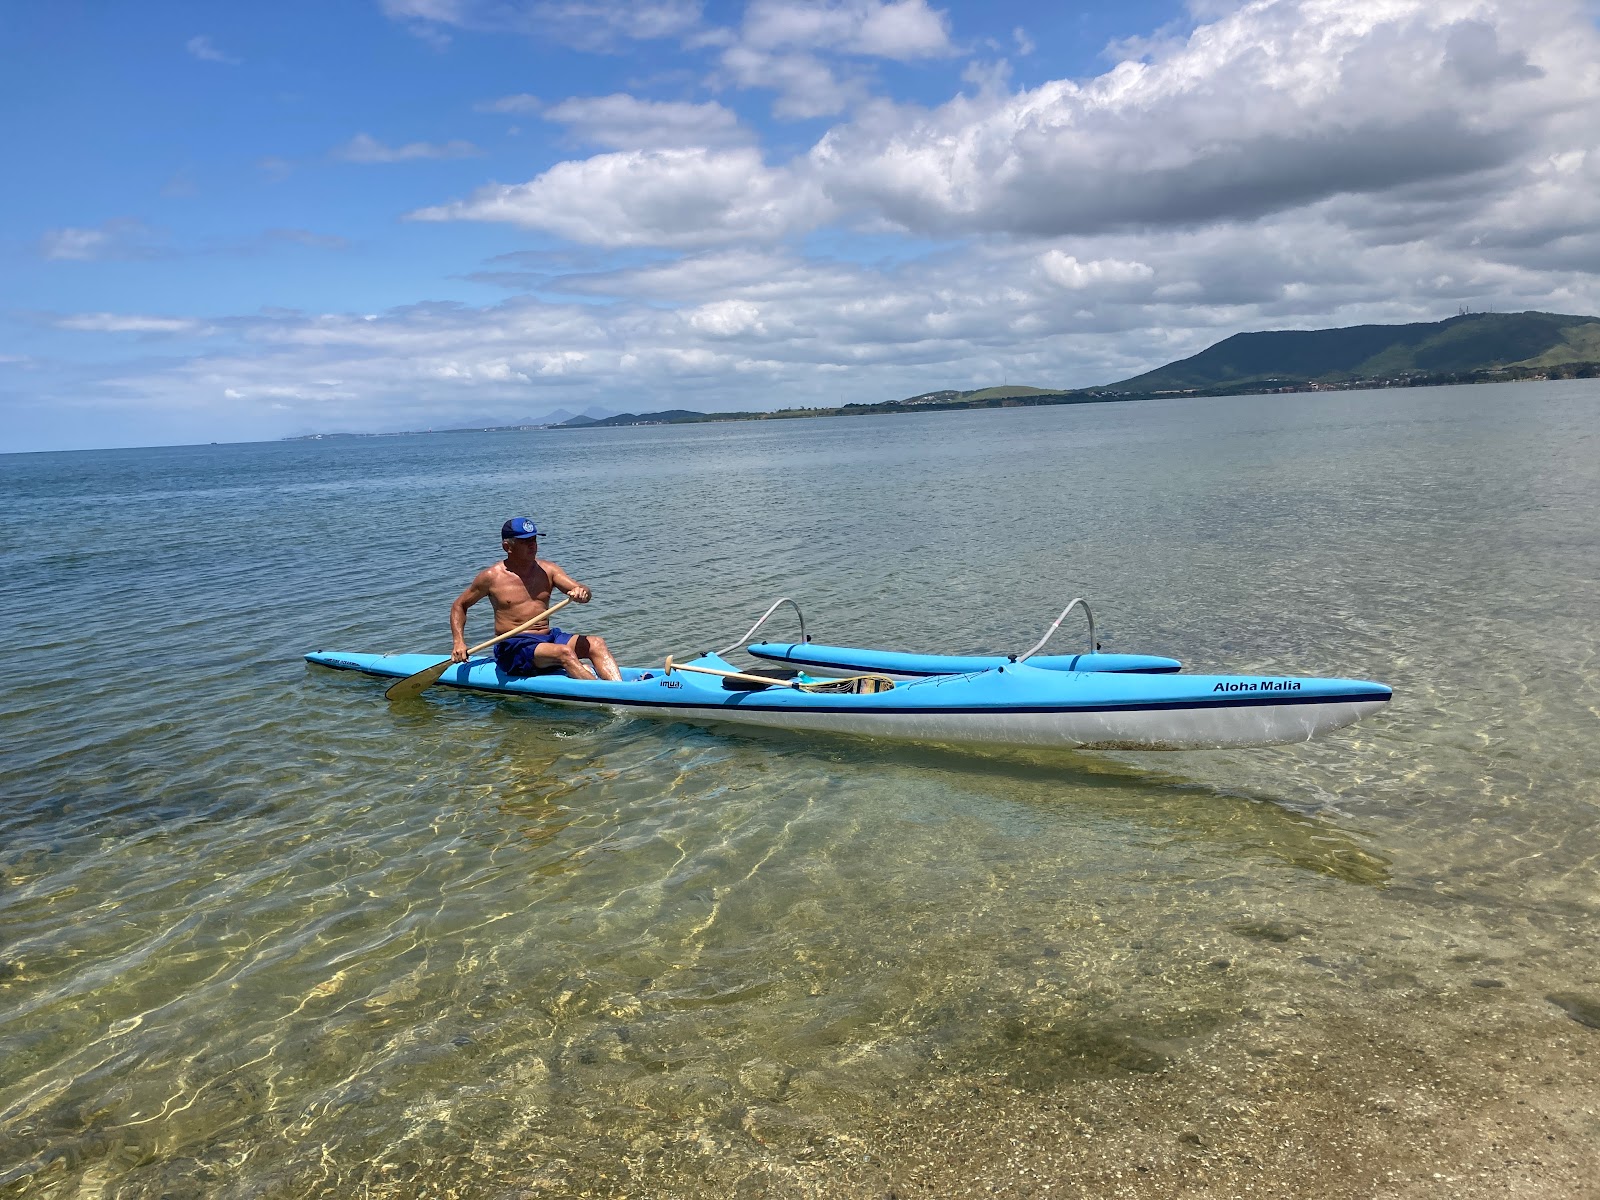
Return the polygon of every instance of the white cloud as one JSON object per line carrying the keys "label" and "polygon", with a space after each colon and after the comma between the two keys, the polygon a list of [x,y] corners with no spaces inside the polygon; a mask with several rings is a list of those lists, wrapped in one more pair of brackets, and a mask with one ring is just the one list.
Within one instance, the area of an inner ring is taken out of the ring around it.
{"label": "white cloud", "polygon": [[575,97],[546,108],[542,115],[548,121],[567,126],[572,135],[583,142],[621,149],[657,149],[718,146],[751,140],[748,133],[740,128],[736,114],[716,102],[698,103],[645,101],[624,93],[598,97]]}
{"label": "white cloud", "polygon": [[477,32],[516,33],[596,51],[609,51],[629,42],[679,37],[698,27],[702,6],[697,0],[380,0],[384,14],[423,34],[442,25]]}
{"label": "white cloud", "polygon": [[954,53],[944,13],[928,9],[924,0],[752,0],[737,31],[722,32],[721,76],[714,81],[748,89],[767,89],[778,93],[773,112],[781,118],[802,119],[833,115],[865,100],[871,93],[870,79],[861,67],[825,62],[823,55],[902,61],[942,57]]}
{"label": "white cloud", "polygon": [[767,327],[762,318],[762,306],[745,300],[719,300],[701,306],[688,312],[685,318],[692,328],[714,338],[727,338],[747,334],[766,334]]}
{"label": "white cloud", "polygon": [[[1418,212],[1418,190],[1443,189],[1452,204],[1481,204],[1504,188],[1533,147],[1580,148],[1600,114],[1600,37],[1565,0],[1500,10],[1478,0],[1254,0],[1144,62],[1126,61],[1083,84],[1064,79],[1014,93],[991,71],[979,91],[930,110],[873,100],[790,164],[767,168],[753,153],[691,157],[609,156],[558,165],[528,184],[487,188],[467,202],[428,209],[420,216],[512,220],[594,245],[710,245],[806,228],[841,211],[865,226],[939,237],[993,234],[1035,239],[1143,228],[1200,228],[1217,221],[1249,221],[1341,196],[1394,197],[1403,211]],[[862,100],[860,82],[840,81],[829,66],[806,53],[752,48],[851,40],[844,6],[752,8],[760,37],[727,48],[721,60],[739,82],[778,88],[780,114],[814,116]],[[648,116],[643,102],[609,99],[558,106],[618,145]],[[681,214],[685,204],[704,205],[707,228],[697,236]],[[601,109],[608,103],[619,117],[608,130]],[[655,109],[681,115],[706,105]]]}
{"label": "white cloud", "polygon": [[45,232],[41,240],[40,253],[47,259],[82,261],[91,261],[102,256],[111,241],[111,235],[104,229],[66,227]]}
{"label": "white cloud", "polygon": [[[871,94],[866,78],[860,69],[845,69],[822,60],[824,55],[909,62],[953,55],[946,14],[928,7],[926,0],[751,0],[737,27],[704,26],[699,0],[381,0],[384,14],[419,31],[449,27],[484,32],[514,32],[601,52],[615,51],[631,42],[674,38],[695,49],[720,48],[722,62],[711,84],[777,91],[776,115],[795,119],[834,115]],[[494,112],[538,112],[544,107],[536,97],[510,96],[479,107]]]}
{"label": "white cloud", "polygon": [[1142,262],[1105,259],[1082,262],[1058,248],[1053,248],[1040,255],[1039,267],[1049,280],[1061,287],[1074,290],[1081,290],[1101,283],[1123,283],[1149,280],[1154,274],[1151,268]]}
{"label": "white cloud", "polygon": [[773,111],[777,117],[796,120],[835,115],[868,98],[870,91],[867,80],[858,72],[840,76],[835,69],[811,53],[774,53],[741,43],[728,48],[722,55],[721,64],[729,80],[740,88],[772,90],[778,92]]}
{"label": "white cloud", "polygon": [[[1600,312],[1600,40],[1584,8],[1555,0],[1247,0],[1184,33],[1164,35],[1097,77],[1018,89],[987,68],[976,92],[931,108],[871,100],[867,25],[839,20],[850,5],[761,6],[761,23],[706,40],[730,80],[851,117],[788,161],[715,139],[738,128],[725,107],[611,96],[522,105],[615,152],[553,165],[526,183],[495,186],[411,214],[418,219],[504,221],[569,243],[519,252],[505,282],[540,290],[496,305],[419,304],[375,314],[287,313],[216,319],[79,314],[77,328],[169,336],[217,328],[212,352],[174,368],[141,361],[102,385],[143,404],[271,412],[301,428],[413,428],[487,419],[522,420],[556,406],[682,407],[681,384],[693,380],[696,409],[872,400],[997,381],[1002,360],[1012,379],[1056,388],[1114,382],[1243,330],[1439,319],[1459,307]],[[39,249],[57,258],[102,258],[138,236],[108,225],[52,230]],[[461,29],[490,11],[469,0],[396,0],[415,19]]]}
{"label": "white cloud", "polygon": [[882,400],[947,386],[974,387],[995,382],[1003,359],[1012,380],[1061,387],[1107,383],[1188,354],[1239,330],[1438,319],[1458,306],[1594,311],[1600,304],[1600,276],[1577,269],[1536,269],[1439,245],[1379,246],[1327,219],[1328,202],[1310,210],[1199,231],[1120,232],[1039,244],[981,240],[947,256],[873,267],[845,261],[811,262],[790,251],[735,248],[566,278],[563,286],[584,297],[569,304],[520,298],[496,305],[423,304],[376,314],[280,314],[228,320],[242,347],[193,359],[173,370],[143,368],[119,375],[114,389],[143,403],[269,409],[296,428],[399,428],[526,420],[554,407],[613,402],[622,393],[634,409],[683,407],[679,388],[692,379],[699,409],[805,404]]}
{"label": "white cloud", "polygon": [[216,47],[208,35],[197,35],[186,41],[186,49],[190,55],[199,60],[229,65],[239,65],[240,59],[224,53]]}
{"label": "white cloud", "polygon": [[707,251],[621,270],[575,273],[555,280],[555,287],[563,292],[600,296],[626,296],[658,303],[694,305],[732,296],[759,301],[782,300],[811,296],[830,297],[854,291],[860,270],[845,264],[806,261],[786,252],[741,247]]}
{"label": "white cloud", "polygon": [[116,261],[142,261],[198,256],[243,256],[256,255],[286,245],[297,245],[308,249],[335,251],[348,249],[349,241],[339,236],[295,228],[272,228],[247,238],[209,240],[196,245],[174,246],[164,231],[153,228],[134,218],[124,217],[109,220],[96,227],[66,227],[47,231],[39,240],[38,253],[46,259],[73,262]]}
{"label": "white cloud", "polygon": [[1565,112],[1594,112],[1600,78],[1591,68],[1600,44],[1577,8],[1562,2],[1495,8],[1474,0],[1253,0],[1149,62],[1126,61],[1085,84],[1061,79],[1021,93],[960,97],[933,111],[879,104],[832,131],[813,149],[811,165],[835,199],[919,233],[1002,232],[1027,236],[1250,219],[1344,193],[1377,193],[1427,181],[1464,180],[1511,164]]}
{"label": "white cloud", "polygon": [[193,318],[97,312],[71,315],[57,319],[54,323],[60,329],[89,332],[151,334],[190,334],[210,332],[209,327],[203,322]]}
{"label": "white cloud", "polygon": [[342,161],[365,164],[374,164],[433,159],[457,159],[477,156],[482,153],[479,148],[467,141],[455,140],[443,143],[415,142],[393,147],[384,144],[364,132],[358,134],[348,142],[330,151],[331,157]]}
{"label": "white cloud", "polygon": [[538,96],[526,93],[518,93],[483,102],[475,106],[476,111],[489,113],[512,114],[536,114],[542,112],[545,106]]}
{"label": "white cloud", "polygon": [[64,227],[46,231],[38,242],[38,253],[49,260],[86,262],[93,261],[148,259],[165,257],[168,252],[162,234],[135,218],[123,217],[110,219],[95,227]]}
{"label": "white cloud", "polygon": [[551,232],[580,243],[603,246],[710,246],[750,239],[769,240],[818,221],[823,210],[819,196],[792,175],[768,168],[754,149],[711,150],[697,148],[610,153],[584,160],[559,163],[527,184],[489,185],[465,200],[412,212],[413,219],[500,221]]}
{"label": "white cloud", "polygon": [[753,49],[768,51],[793,49],[824,50],[904,61],[952,54],[947,19],[943,13],[929,9],[923,0],[835,0],[821,3],[790,0],[753,0],[746,9],[740,31],[740,42]]}

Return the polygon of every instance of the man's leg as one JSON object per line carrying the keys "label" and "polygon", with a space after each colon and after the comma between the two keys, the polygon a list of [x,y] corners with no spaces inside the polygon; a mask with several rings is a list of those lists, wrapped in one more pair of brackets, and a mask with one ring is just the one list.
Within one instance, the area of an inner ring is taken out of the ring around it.
{"label": "man's leg", "polygon": [[585,658],[592,662],[595,670],[601,678],[614,681],[621,681],[620,671],[604,640],[598,636],[587,635],[575,638],[572,644],[579,658]]}
{"label": "man's leg", "polygon": [[535,657],[540,666],[549,667],[558,666],[571,678],[583,680],[592,680],[596,678],[595,673],[582,663],[572,641],[565,644],[543,643],[535,647]]}

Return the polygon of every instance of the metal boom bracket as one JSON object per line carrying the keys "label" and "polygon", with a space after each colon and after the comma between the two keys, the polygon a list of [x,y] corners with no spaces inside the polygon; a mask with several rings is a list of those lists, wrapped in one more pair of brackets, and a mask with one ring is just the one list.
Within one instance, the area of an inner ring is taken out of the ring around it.
{"label": "metal boom bracket", "polygon": [[804,616],[797,603],[788,597],[783,597],[774,602],[750,629],[739,639],[725,648],[716,652],[720,656],[724,656],[746,645],[781,605],[788,604],[794,609],[800,624],[800,640],[802,644],[810,640],[806,633]]}
{"label": "metal boom bracket", "polygon": [[1098,649],[1095,631],[1095,621],[1087,601],[1081,597],[1076,597],[1070,601],[1050,626],[1042,638],[1030,649],[1016,658],[1019,663],[1025,661],[1039,651],[1052,637],[1068,614],[1076,607],[1082,606],[1088,625],[1088,642],[1087,653],[1095,653]]}

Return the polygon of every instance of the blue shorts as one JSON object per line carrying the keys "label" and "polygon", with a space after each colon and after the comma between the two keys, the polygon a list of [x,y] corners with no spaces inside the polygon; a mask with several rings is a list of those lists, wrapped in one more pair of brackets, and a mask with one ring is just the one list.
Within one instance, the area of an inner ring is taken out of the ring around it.
{"label": "blue shorts", "polygon": [[554,627],[545,632],[516,635],[497,644],[494,649],[496,663],[505,674],[512,676],[529,676],[549,670],[561,669],[553,663],[537,663],[535,656],[536,647],[544,644],[565,645],[571,642],[575,635]]}

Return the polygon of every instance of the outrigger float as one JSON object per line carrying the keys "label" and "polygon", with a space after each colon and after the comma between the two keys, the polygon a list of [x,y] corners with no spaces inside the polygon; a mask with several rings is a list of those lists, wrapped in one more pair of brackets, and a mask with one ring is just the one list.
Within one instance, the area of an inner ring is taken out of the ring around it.
{"label": "outrigger float", "polygon": [[[723,649],[659,668],[622,668],[620,681],[574,680],[562,674],[509,677],[487,656],[452,665],[446,655],[386,655],[322,651],[305,655],[315,665],[398,679],[425,678],[438,685],[699,724],[743,724],[906,741],[968,745],[1114,750],[1178,750],[1272,745],[1307,741],[1367,717],[1391,699],[1391,688],[1369,681],[1310,677],[1187,675],[1175,659],[1102,653],[1094,639],[1093,615],[1081,597],[1067,606],[1035,648],[1021,655],[972,658],[911,654],[813,645],[805,635],[802,614],[800,642],[750,644],[750,654],[790,666],[754,673],[739,670],[724,656],[743,647],[779,606],[792,600],[777,601],[742,639]],[[1090,621],[1086,652],[1030,661],[1076,606]]]}

